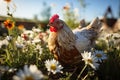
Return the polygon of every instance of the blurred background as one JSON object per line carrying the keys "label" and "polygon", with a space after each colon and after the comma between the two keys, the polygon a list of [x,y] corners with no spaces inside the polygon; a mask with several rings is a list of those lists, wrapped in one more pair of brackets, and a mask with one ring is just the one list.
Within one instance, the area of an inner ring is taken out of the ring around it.
{"label": "blurred background", "polygon": [[[113,25],[115,25],[117,21],[119,22],[118,19],[120,18],[120,0],[10,0],[11,2],[9,4],[10,8],[10,12],[15,18],[19,18],[20,19],[16,21],[20,21],[21,19],[25,21],[34,20],[33,23],[35,20],[41,22],[41,24],[44,27],[48,22],[50,17],[54,14],[58,14],[62,20],[63,19],[67,24],[69,24],[70,27],[74,28],[78,26],[80,22],[80,20],[84,19],[85,22],[88,23],[96,17],[99,17],[101,20],[102,21],[108,25],[105,26],[114,27]],[[3,20],[4,20],[3,17],[7,17],[7,10],[6,6],[8,5],[4,0],[0,0],[0,19]],[[24,25],[27,27],[28,27],[28,25]],[[43,24],[42,23],[45,23],[45,25]],[[111,20],[106,20],[109,19]],[[31,26],[33,26],[32,24]],[[75,25],[77,26],[74,26]]]}
{"label": "blurred background", "polygon": [[[8,72],[8,70],[7,66],[21,68],[25,64],[34,64],[38,65],[40,69],[41,69],[46,73],[44,74],[48,74],[46,70],[44,65],[44,61],[47,59],[51,59],[52,57],[50,53],[47,45],[48,41],[47,41],[49,34],[49,28],[47,25],[49,22],[50,17],[55,14],[58,14],[60,17],[60,19],[64,20],[67,25],[72,29],[78,28],[80,29],[87,26],[94,18],[99,17],[99,18],[102,23],[102,29],[99,37],[96,41],[95,49],[104,51],[108,58],[105,62],[103,60],[103,63],[98,70],[94,72],[89,69],[90,71],[90,75],[94,76],[94,79],[91,76],[91,80],[116,80],[120,80],[120,0],[0,0],[0,80],[11,80],[12,76],[10,75],[14,75],[16,71],[10,72]],[[36,42],[35,45],[31,44],[32,41]],[[1,64],[6,66],[1,68]],[[67,74],[69,78],[69,73],[67,73]]]}

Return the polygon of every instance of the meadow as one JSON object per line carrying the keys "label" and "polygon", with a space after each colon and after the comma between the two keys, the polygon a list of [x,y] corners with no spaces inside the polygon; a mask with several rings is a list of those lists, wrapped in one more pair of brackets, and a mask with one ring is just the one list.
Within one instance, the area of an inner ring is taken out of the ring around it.
{"label": "meadow", "polygon": [[[16,26],[16,21],[13,16],[11,12],[10,14],[9,6],[7,6],[7,14],[8,18],[4,21],[0,27],[7,29],[7,33],[3,34],[0,38],[0,80],[69,80],[70,77],[73,72],[64,68],[59,62],[54,59],[53,54],[50,53],[48,46],[47,40],[49,36],[49,29],[44,30],[39,26],[37,25],[30,30],[28,30],[22,25]],[[120,31],[108,33],[106,31],[102,31],[96,42],[95,48],[92,49],[92,52],[84,52],[82,56],[83,56],[83,60],[85,63],[85,65],[80,73],[78,77],[78,80],[81,76],[81,75],[87,68],[87,75],[86,75],[81,79],[84,80],[119,80],[120,78]],[[64,14],[66,23],[70,25],[68,26],[74,26],[72,25],[78,26],[79,23],[76,23],[75,20],[74,12],[69,11],[69,10],[68,6],[63,8],[67,11]],[[8,2],[12,0],[10,0],[4,0]],[[71,29],[75,28],[76,27],[71,27]]]}

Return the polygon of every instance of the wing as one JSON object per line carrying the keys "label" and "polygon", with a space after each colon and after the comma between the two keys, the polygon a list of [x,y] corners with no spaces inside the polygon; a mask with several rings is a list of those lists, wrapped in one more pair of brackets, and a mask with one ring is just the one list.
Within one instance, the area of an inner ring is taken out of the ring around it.
{"label": "wing", "polygon": [[89,39],[91,39],[97,37],[97,36],[99,33],[101,29],[101,25],[102,27],[100,20],[97,18],[95,18],[88,26],[81,29],[77,28],[73,30],[73,33],[78,36],[80,35],[81,37],[81,35]]}
{"label": "wing", "polygon": [[77,49],[78,49],[80,53],[84,51],[88,51],[89,50],[91,46],[91,42],[89,38],[87,37],[91,35],[88,35],[88,33],[86,31],[82,30],[81,31],[73,30],[73,34],[74,33],[76,37],[76,41],[75,45]]}
{"label": "wing", "polygon": [[75,34],[76,38],[76,49],[77,47],[80,52],[81,50],[81,52],[90,50],[95,44],[95,41],[98,36],[99,30],[100,32],[101,25],[100,20],[97,18],[95,18],[91,23],[91,24],[86,27],[80,29],[78,28],[74,29],[73,32]]}
{"label": "wing", "polygon": [[91,29],[87,29],[85,26],[85,28],[79,29],[74,29],[73,32],[80,40],[82,36],[83,39],[83,37],[89,39],[91,39],[97,37],[98,34],[99,33]]}

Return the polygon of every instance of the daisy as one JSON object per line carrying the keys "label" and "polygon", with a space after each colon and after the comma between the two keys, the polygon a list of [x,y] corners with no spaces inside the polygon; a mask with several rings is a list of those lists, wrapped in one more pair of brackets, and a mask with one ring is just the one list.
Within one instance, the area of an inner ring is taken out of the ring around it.
{"label": "daisy", "polygon": [[37,44],[35,50],[35,51],[39,51],[40,56],[43,52],[43,47],[42,49],[41,45]]}
{"label": "daisy", "polygon": [[101,61],[107,59],[107,56],[103,51],[95,50],[93,54],[96,56],[99,62],[103,62]]}
{"label": "daisy", "polygon": [[22,37],[18,36],[16,41],[15,42],[16,47],[19,48],[23,48],[25,46],[24,41]]}
{"label": "daisy", "polygon": [[39,43],[42,41],[39,39],[36,39],[32,40],[33,45],[34,44]]}
{"label": "daisy", "polygon": [[5,38],[9,41],[13,40],[12,39],[12,36],[8,36]]}
{"label": "daisy", "polygon": [[26,45],[23,44],[19,44],[21,43],[16,42],[16,47],[21,49],[22,48]]}
{"label": "daisy", "polygon": [[98,69],[99,64],[96,62],[98,62],[97,58],[93,55],[92,54],[91,52],[87,52],[83,51],[85,52],[81,54],[83,58],[82,60],[86,62],[85,63],[86,65],[90,65],[92,68],[96,70],[97,67]]}
{"label": "daisy", "polygon": [[9,43],[7,39],[3,39],[5,40],[0,41],[0,48],[4,47],[2,46],[6,47]]}
{"label": "daisy", "polygon": [[42,80],[43,79],[43,75],[41,71],[39,70],[38,69],[36,65],[30,65],[29,69],[27,64],[26,66],[25,64],[24,69],[25,70],[19,70],[19,73],[18,71],[14,77],[13,75],[13,80]]}
{"label": "daisy", "polygon": [[43,31],[38,28],[33,27],[32,30],[33,32],[40,33],[41,31]]}
{"label": "daisy", "polygon": [[45,65],[48,71],[53,73],[54,74],[58,73],[58,72],[62,73],[61,69],[63,69],[63,68],[59,63],[59,62],[54,59],[50,60],[46,60],[45,62]]}

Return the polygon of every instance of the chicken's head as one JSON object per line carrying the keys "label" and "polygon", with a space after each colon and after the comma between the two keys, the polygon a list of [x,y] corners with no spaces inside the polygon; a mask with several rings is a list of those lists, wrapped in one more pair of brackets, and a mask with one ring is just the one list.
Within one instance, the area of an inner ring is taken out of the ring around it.
{"label": "chicken's head", "polygon": [[54,15],[50,18],[48,26],[49,24],[50,28],[51,33],[52,32],[56,32],[61,29],[63,28],[63,22],[60,20],[58,15],[56,14]]}

